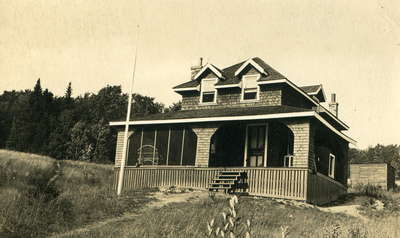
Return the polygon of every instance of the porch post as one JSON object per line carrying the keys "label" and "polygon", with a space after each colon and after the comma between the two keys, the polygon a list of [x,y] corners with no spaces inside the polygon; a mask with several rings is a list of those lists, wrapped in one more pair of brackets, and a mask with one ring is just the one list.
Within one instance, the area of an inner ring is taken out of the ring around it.
{"label": "porch post", "polygon": [[[115,154],[115,167],[117,167],[121,165],[123,149],[124,133],[124,132],[125,131],[121,130],[117,132],[116,153]],[[128,138],[133,134],[133,130],[129,130],[128,134]],[[128,152],[130,150],[127,150],[127,154]],[[128,162],[128,158],[127,156],[127,160]],[[129,147],[129,142],[128,145]]]}
{"label": "porch post", "polygon": [[311,158],[313,155],[314,148],[313,147],[313,134],[311,130],[310,121],[305,119],[306,120],[299,120],[289,121],[285,123],[292,131],[294,135],[294,139],[293,152],[294,154],[293,167],[311,168],[312,164]]}
{"label": "porch post", "polygon": [[208,167],[209,165],[209,158],[210,146],[211,138],[215,132],[219,127],[219,125],[206,125],[208,126],[203,126],[193,127],[192,129],[197,136],[197,143],[196,160],[196,164],[195,162],[196,167]]}

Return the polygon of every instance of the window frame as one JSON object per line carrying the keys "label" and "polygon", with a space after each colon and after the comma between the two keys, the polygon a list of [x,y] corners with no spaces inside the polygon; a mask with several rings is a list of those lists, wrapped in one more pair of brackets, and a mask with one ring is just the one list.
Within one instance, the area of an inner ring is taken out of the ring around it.
{"label": "window frame", "polygon": [[336,156],[330,153],[329,155],[328,162],[328,176],[334,179],[335,175],[335,168],[336,160]]}
{"label": "window frame", "polygon": [[[215,85],[218,81],[218,78],[205,78],[201,80],[200,91],[200,103],[201,105],[205,105],[216,104],[217,102],[217,88],[216,90]],[[212,102],[203,102],[203,94],[206,93],[211,93],[211,91],[203,91],[203,82],[206,81],[214,81],[214,99]]]}
{"label": "window frame", "polygon": [[[256,94],[256,98],[254,99],[246,99],[244,98],[246,87],[246,80],[247,78],[251,78],[256,77],[256,81],[258,81],[260,78],[260,74],[250,74],[248,75],[243,75],[242,78],[241,96],[240,101],[243,102],[250,102],[259,101],[260,95],[260,87],[257,82],[257,87],[255,90]],[[254,90],[253,88],[252,90]]]}

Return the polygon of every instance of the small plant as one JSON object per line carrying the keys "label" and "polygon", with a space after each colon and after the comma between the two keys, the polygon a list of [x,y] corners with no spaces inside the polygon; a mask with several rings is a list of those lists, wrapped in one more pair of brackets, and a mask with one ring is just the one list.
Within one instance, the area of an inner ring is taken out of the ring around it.
{"label": "small plant", "polygon": [[221,227],[215,225],[215,221],[214,217],[210,222],[207,223],[207,237],[220,237],[224,238],[225,237],[234,238],[238,237],[251,238],[251,223],[248,218],[245,223],[241,223],[241,218],[237,212],[236,206],[238,203],[238,197],[235,195],[229,199],[229,205],[228,212],[222,212],[222,220]]}
{"label": "small plant", "polygon": [[289,227],[285,225],[284,227],[283,225],[279,228],[281,228],[281,236],[282,238],[286,238],[288,234],[288,229]]}
{"label": "small plant", "polygon": [[360,195],[365,195],[365,196],[377,199],[387,199],[387,195],[386,195],[384,190],[379,186],[368,184],[362,185],[364,184],[359,184],[355,186],[354,187],[355,192],[359,194]]}

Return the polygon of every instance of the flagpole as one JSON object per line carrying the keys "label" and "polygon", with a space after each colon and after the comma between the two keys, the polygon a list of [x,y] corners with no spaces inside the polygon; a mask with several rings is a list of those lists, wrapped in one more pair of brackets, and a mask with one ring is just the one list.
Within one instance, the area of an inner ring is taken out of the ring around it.
{"label": "flagpole", "polygon": [[125,165],[126,164],[127,150],[128,138],[129,126],[131,110],[132,100],[132,94],[134,82],[136,68],[137,54],[138,50],[139,28],[139,24],[137,27],[138,30],[137,33],[135,50],[134,63],[133,69],[132,78],[130,82],[127,111],[125,127],[124,136],[123,146],[123,150],[119,173],[118,183],[117,190],[117,195],[119,196],[121,195],[123,182]]}

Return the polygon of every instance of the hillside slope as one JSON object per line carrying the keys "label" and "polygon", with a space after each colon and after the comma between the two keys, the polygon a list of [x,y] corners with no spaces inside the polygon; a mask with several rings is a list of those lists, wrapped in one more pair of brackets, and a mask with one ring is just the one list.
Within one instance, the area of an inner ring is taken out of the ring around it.
{"label": "hillside slope", "polygon": [[4,150],[0,150],[0,237],[45,237],[50,233],[66,231],[95,221],[118,216],[126,212],[131,211],[150,200],[148,191],[137,191],[126,194],[118,199],[112,187],[113,177],[113,170],[111,165],[103,165],[74,161],[57,161],[48,157]]}

